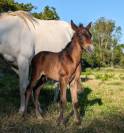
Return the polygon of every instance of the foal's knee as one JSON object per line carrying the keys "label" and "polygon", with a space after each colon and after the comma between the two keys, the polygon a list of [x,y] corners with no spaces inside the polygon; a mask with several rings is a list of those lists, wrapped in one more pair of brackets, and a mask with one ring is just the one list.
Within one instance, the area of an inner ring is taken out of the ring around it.
{"label": "foal's knee", "polygon": [[73,104],[74,108],[77,109],[79,108],[79,104],[80,103],[76,102],[74,103]]}
{"label": "foal's knee", "polygon": [[61,98],[60,101],[60,105],[63,107],[65,107],[66,103],[66,99],[65,98]]}

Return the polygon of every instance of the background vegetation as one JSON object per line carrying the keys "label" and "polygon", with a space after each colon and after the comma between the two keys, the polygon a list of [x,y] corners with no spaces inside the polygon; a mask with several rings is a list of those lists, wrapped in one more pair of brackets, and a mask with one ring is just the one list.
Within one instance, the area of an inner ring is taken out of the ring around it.
{"label": "background vegetation", "polygon": [[124,45],[119,43],[122,35],[121,31],[121,27],[116,25],[116,22],[112,20],[107,19],[103,17],[99,18],[98,18],[96,22],[93,25],[91,30],[93,37],[93,43],[95,46],[95,52],[90,56],[88,56],[88,53],[85,53],[85,57],[84,55],[83,58],[88,65],[89,63],[89,66],[96,67],[115,67],[124,67],[124,55],[123,51]]}
{"label": "background vegetation", "polygon": [[[93,43],[95,46],[95,52],[91,55],[89,57],[89,54],[85,52],[85,56],[82,57],[84,63],[82,64],[86,67],[109,67],[124,67],[124,56],[123,51],[124,45],[119,43],[120,39],[122,35],[121,31],[121,27],[116,25],[116,23],[114,20],[103,18],[105,17],[101,17],[96,20],[97,21],[93,23],[91,31],[93,35]],[[35,9],[37,8],[30,3],[26,4],[16,2],[13,0],[0,0],[0,12],[14,11],[19,10],[23,10],[31,12],[34,17],[41,19],[45,19],[49,20],[56,19],[60,19],[59,15],[57,13],[55,8],[53,7],[46,6],[43,11],[38,13],[36,12],[32,12],[33,9]]]}

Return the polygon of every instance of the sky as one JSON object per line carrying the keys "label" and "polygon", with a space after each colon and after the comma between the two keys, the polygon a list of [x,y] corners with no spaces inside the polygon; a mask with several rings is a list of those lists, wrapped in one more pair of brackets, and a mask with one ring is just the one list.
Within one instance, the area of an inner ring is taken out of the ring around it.
{"label": "sky", "polygon": [[87,25],[90,21],[95,22],[98,18],[103,17],[108,18],[106,19],[111,19],[115,21],[117,26],[121,26],[122,30],[122,37],[120,41],[122,43],[124,43],[124,0],[16,0],[17,2],[24,3],[32,3],[35,7],[36,5],[37,9],[32,11],[40,12],[42,11],[44,7],[48,5],[48,6],[56,8],[56,10],[61,20],[68,21],[69,23],[71,19],[72,20],[76,23],[82,23],[85,25]]}

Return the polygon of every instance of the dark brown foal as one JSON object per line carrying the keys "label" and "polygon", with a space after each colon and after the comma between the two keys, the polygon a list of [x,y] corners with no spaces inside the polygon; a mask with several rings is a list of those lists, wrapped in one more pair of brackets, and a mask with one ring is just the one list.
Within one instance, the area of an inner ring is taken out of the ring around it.
{"label": "dark brown foal", "polygon": [[72,28],[75,32],[70,43],[60,52],[56,53],[44,51],[39,53],[32,59],[32,63],[31,64],[32,68],[31,79],[26,91],[26,108],[27,110],[28,103],[32,90],[35,89],[35,104],[36,114],[38,118],[40,115],[39,104],[38,99],[40,91],[40,88],[39,90],[38,86],[43,85],[46,80],[46,77],[60,82],[60,114],[58,120],[59,123],[64,121],[63,112],[64,114],[64,109],[66,102],[66,91],[67,85],[70,85],[71,89],[71,94],[73,106],[74,114],[76,122],[76,123],[80,123],[80,117],[77,109],[78,107],[78,102],[77,93],[79,85],[79,78],[77,78],[76,74],[79,69],[80,65],[81,57],[82,50],[85,49],[89,51],[90,53],[93,49],[93,47],[91,39],[91,34],[89,31],[90,26],[91,28],[91,23],[87,24],[89,25],[85,27],[82,25],[78,26],[71,21],[71,26]]}

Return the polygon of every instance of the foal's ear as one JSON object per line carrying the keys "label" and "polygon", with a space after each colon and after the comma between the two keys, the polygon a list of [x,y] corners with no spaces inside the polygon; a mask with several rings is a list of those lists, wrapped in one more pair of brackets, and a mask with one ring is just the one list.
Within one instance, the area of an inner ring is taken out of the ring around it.
{"label": "foal's ear", "polygon": [[77,31],[78,27],[71,19],[71,26],[74,31]]}
{"label": "foal's ear", "polygon": [[91,22],[85,27],[89,30],[91,28],[92,22]]}

